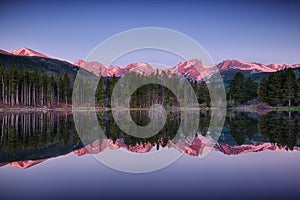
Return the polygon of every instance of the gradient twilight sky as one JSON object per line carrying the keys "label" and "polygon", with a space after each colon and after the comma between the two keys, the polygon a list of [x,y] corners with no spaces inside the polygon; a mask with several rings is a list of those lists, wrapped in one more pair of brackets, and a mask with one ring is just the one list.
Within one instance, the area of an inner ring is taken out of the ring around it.
{"label": "gradient twilight sky", "polygon": [[32,1],[0,1],[0,49],[9,51],[23,47],[27,47],[38,51],[50,56],[73,62],[79,59],[84,59],[95,46],[112,35],[129,29],[148,26],[161,27],[177,30],[191,37],[201,44],[209,53],[216,63],[226,59],[234,59],[259,62],[267,64],[272,63],[285,63],[289,64],[300,63],[300,2],[292,1],[250,1],[246,2],[232,1],[181,1],[129,1],[125,3],[121,1],[97,2],[99,1]]}

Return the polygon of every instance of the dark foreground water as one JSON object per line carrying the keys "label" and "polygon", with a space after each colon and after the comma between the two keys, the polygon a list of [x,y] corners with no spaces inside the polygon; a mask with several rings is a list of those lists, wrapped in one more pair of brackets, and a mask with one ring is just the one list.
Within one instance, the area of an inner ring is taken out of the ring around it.
{"label": "dark foreground water", "polygon": [[[300,195],[299,184],[300,172],[299,167],[300,163],[299,140],[300,136],[299,127],[299,112],[273,112],[265,114],[249,113],[236,113],[228,112],[223,130],[216,144],[212,147],[207,144],[205,137],[209,126],[210,112],[202,112],[197,132],[181,134],[179,138],[174,137],[179,128],[181,115],[175,112],[168,116],[167,125],[157,136],[142,140],[126,135],[118,129],[110,113],[98,113],[97,117],[101,126],[105,131],[106,138],[91,138],[91,145],[87,147],[82,143],[76,131],[72,113],[61,113],[50,112],[46,113],[9,113],[0,115],[1,128],[0,165],[0,193],[1,199],[83,199],[87,198],[100,199],[124,198],[137,199],[183,199],[187,198],[202,199],[299,199]],[[134,174],[121,172],[110,168],[95,159],[93,155],[103,154],[108,151],[114,152],[120,149],[139,155],[164,150],[175,150],[184,154],[177,161],[165,168],[149,173]],[[132,114],[132,118],[141,125],[147,124],[147,117],[144,112],[137,112]],[[199,159],[206,149],[212,150],[206,157]]]}

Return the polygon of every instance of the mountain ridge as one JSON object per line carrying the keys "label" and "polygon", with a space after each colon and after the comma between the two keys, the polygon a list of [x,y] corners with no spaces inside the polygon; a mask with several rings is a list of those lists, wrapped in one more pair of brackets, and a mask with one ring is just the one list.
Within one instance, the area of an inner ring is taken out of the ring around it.
{"label": "mountain ridge", "polygon": [[[269,64],[267,65],[255,62],[248,62],[236,60],[225,60],[219,63],[209,67],[204,66],[202,62],[196,59],[191,59],[180,63],[173,67],[158,70],[160,74],[163,71],[167,73],[174,73],[189,78],[196,80],[201,80],[209,76],[217,70],[226,73],[226,71],[238,70],[246,72],[250,72],[251,74],[262,73],[269,73],[274,72],[288,68],[294,68],[292,69],[300,68],[300,64],[294,64],[290,65],[286,64]],[[131,63],[127,65],[122,67],[118,66],[108,66],[99,62],[95,61],[87,61],[80,59],[72,64],[62,60],[58,60],[79,67],[93,73],[98,76],[101,75],[105,77],[111,77],[114,75],[118,77],[122,76],[128,72],[134,72],[140,74],[144,74],[148,75],[155,72],[157,69],[152,67],[149,63],[141,62]],[[0,54],[20,56],[34,57],[38,57],[50,59],[55,59],[34,50],[27,48],[21,48],[16,50],[15,50],[10,53],[2,50],[0,50]]]}
{"label": "mountain ridge", "polygon": [[249,71],[256,72],[275,72],[279,70],[282,70],[286,68],[296,68],[300,67],[300,64],[295,64],[291,65],[285,64],[269,64],[267,65],[255,62],[247,62],[236,60],[225,60],[218,64],[217,65],[218,69],[223,70],[236,69]]}

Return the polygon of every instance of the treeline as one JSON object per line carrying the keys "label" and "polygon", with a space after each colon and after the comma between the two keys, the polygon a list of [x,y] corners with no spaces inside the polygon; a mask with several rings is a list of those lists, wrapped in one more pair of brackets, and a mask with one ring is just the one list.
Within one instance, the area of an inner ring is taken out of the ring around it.
{"label": "treeline", "polygon": [[[136,80],[147,79],[153,80],[156,78],[175,85],[176,92],[182,96],[177,96],[168,88],[158,84],[147,84],[140,87],[130,96],[130,107],[135,108],[148,108],[155,104],[161,104],[165,106],[170,106],[179,107],[185,105],[180,105],[179,101],[192,105],[192,101],[186,91],[186,84],[190,84],[191,87],[194,91],[199,104],[203,107],[210,107],[210,103],[211,101],[208,88],[205,81],[196,81],[191,79],[187,79],[183,81],[179,81],[180,77],[174,74],[168,74],[164,72],[160,74],[157,73],[147,76],[135,73],[131,73],[129,76],[132,83]],[[99,82],[96,92],[96,101],[97,105],[110,107],[111,100],[111,96],[114,88],[119,79],[119,78],[114,76],[112,77],[102,77]],[[126,98],[125,96],[123,97],[121,93],[119,98]],[[121,88],[126,91],[129,88]],[[125,91],[124,94],[128,94]]]}
{"label": "treeline", "polygon": [[[131,107],[140,108],[145,108],[149,107],[155,103],[167,106],[180,107],[185,106],[180,104],[180,97],[176,97],[176,95],[168,88],[158,84],[148,84],[140,87],[132,94],[130,103]],[[211,101],[208,88],[204,81],[187,80],[191,86],[195,93],[198,103],[203,107],[210,107]],[[183,97],[185,102],[189,105],[193,105],[193,103],[191,99],[188,99],[188,94],[185,93],[183,87],[181,89],[179,85],[178,91],[179,89],[180,91]]]}
{"label": "treeline", "polygon": [[272,106],[300,106],[300,77],[297,79],[295,74],[293,70],[290,68],[284,70],[273,73],[270,73],[268,77],[263,77],[259,83],[254,82],[250,77],[246,78],[241,72],[237,72],[230,84],[228,91],[228,101],[234,105],[244,104],[252,100],[254,100],[265,103]]}
{"label": "treeline", "polygon": [[65,73],[60,75],[53,76],[48,74],[37,71],[21,70],[14,66],[15,67],[8,68],[0,67],[0,103],[5,106],[33,106],[31,107],[46,106],[51,107],[58,106],[63,103],[64,104],[69,104],[71,101],[71,84],[69,76]]}
{"label": "treeline", "polygon": [[229,101],[233,101],[234,104],[242,104],[254,99],[256,99],[258,95],[257,92],[258,84],[253,81],[250,77],[246,79],[243,73],[239,72],[233,77],[235,78],[231,81],[230,86],[228,91],[228,95]]}
{"label": "treeline", "polygon": [[[0,67],[0,105],[5,106],[20,106],[37,107],[41,106],[54,107],[58,107],[64,104],[71,104],[72,100],[71,97],[73,90],[73,82],[66,73],[54,76],[37,71],[22,70],[15,66],[14,67],[8,68]],[[130,74],[130,78],[135,79],[141,79],[154,78],[160,79],[166,82],[172,83],[174,82],[175,87],[182,96],[177,97],[166,87],[156,84],[148,84],[138,88],[131,96],[130,106],[135,108],[148,107],[156,103],[162,104],[166,106],[175,106],[179,107],[179,101],[184,99],[184,100],[188,105],[192,105],[191,99],[187,98],[191,95],[186,92],[186,84],[190,84],[196,95],[198,102],[203,106],[210,107],[210,95],[206,83],[203,81],[195,81],[190,79],[181,81],[179,76],[163,73],[159,74],[152,74],[148,76],[135,73]],[[111,101],[111,96],[114,88],[120,77],[112,76],[114,77],[102,77],[99,81],[95,96],[97,106],[110,107]],[[77,98],[87,98],[79,94]],[[84,90],[89,90],[88,83]]]}
{"label": "treeline", "polygon": [[[41,106],[54,107],[63,106],[72,102],[73,79],[66,73],[54,76],[37,71],[21,70],[15,66],[10,68],[0,67],[0,105],[5,106],[16,106],[37,107]],[[235,106],[247,103],[252,103],[263,102],[273,106],[300,106],[300,78],[297,79],[292,69],[286,69],[275,73],[270,73],[268,77],[262,78],[260,83],[254,82],[251,77],[246,78],[241,72],[236,73],[227,90],[227,95],[229,103]],[[179,102],[183,101],[188,105],[194,105],[186,87],[187,84],[191,86],[195,93],[199,104],[203,107],[210,107],[211,100],[208,88],[205,80],[197,81],[190,79],[182,80],[174,74],[170,74],[163,72],[152,74],[148,76],[135,73],[131,74],[130,78],[138,80],[150,78],[154,79],[156,78],[175,85],[176,92],[182,96],[177,96],[168,88],[158,84],[148,84],[140,87],[130,96],[130,106],[134,108],[146,108],[150,107],[154,104],[160,104],[167,106],[182,107]],[[120,78],[114,76],[112,77],[102,77],[99,81],[95,96],[96,105],[102,107],[111,107],[111,97],[114,87]],[[86,98],[84,94],[77,97],[79,104],[83,98]],[[121,94],[120,99],[124,98]]]}
{"label": "treeline", "polygon": [[293,106],[300,105],[300,76],[297,80],[294,71],[291,69],[286,69],[286,70],[275,72],[277,73],[272,73],[266,78],[262,78],[258,92],[260,101],[264,102],[272,106]]}

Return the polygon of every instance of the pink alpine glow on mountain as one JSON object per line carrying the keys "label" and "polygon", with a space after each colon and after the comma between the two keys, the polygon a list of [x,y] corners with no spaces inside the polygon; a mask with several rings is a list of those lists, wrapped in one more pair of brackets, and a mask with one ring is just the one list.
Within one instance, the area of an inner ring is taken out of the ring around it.
{"label": "pink alpine glow on mountain", "polygon": [[8,165],[13,166],[21,169],[25,169],[33,166],[45,161],[46,160],[48,159],[40,159],[38,160],[32,160],[20,161],[12,162]]}
{"label": "pink alpine glow on mountain", "polygon": [[155,71],[151,66],[150,64],[143,62],[137,62],[139,63],[134,63],[130,64],[125,67],[126,71],[131,72],[135,72],[139,74],[141,74],[150,75],[150,74],[155,72]]}
{"label": "pink alpine glow on mountain", "polygon": [[[92,72],[97,75],[99,75],[100,69],[104,72],[100,73],[105,77],[110,77],[114,75],[118,77],[122,76],[128,72],[136,72],[134,73],[149,75],[155,73],[156,69],[149,64],[145,62],[131,63],[125,67],[113,66],[106,67],[106,66],[98,62],[88,62],[80,60],[73,64],[81,67],[90,72]],[[167,73],[173,73],[197,80],[207,77],[212,74],[212,69],[204,67],[201,61],[195,59],[182,62],[177,65],[177,66],[170,68],[163,69],[159,69],[159,72],[164,71]]]}
{"label": "pink alpine glow on mountain", "polygon": [[[286,65],[288,64],[269,64],[267,65],[259,63],[253,62],[246,62],[235,60],[226,60],[220,63],[213,66],[209,67],[204,66],[201,61],[196,59],[193,59],[182,62],[175,66],[170,68],[158,69],[160,74],[163,70],[167,73],[173,73],[197,80],[200,80],[208,77],[218,69],[221,71],[233,69],[239,70],[250,71],[254,73],[263,72],[274,72],[288,68],[299,68],[300,64]],[[73,64],[93,73],[98,76],[100,74],[105,77],[110,77],[114,75],[118,77],[122,76],[128,72],[136,72],[136,73],[148,75],[152,73],[155,73],[156,69],[149,64],[145,62],[139,62],[130,64],[124,67],[116,66],[107,66],[103,64],[96,61],[90,61],[78,60]],[[40,57],[49,58],[49,57],[43,54],[28,48],[20,48],[22,49],[15,50],[9,53],[0,49],[0,54],[10,54],[22,56],[36,56]]]}
{"label": "pink alpine glow on mountain", "polygon": [[117,139],[114,143],[114,141],[110,139],[106,139],[101,141],[100,140],[96,140],[90,144],[80,149],[73,151],[76,155],[81,156],[87,154],[97,154],[104,151],[109,150],[114,150],[122,148],[122,149],[126,149],[129,151],[137,153],[145,153],[150,151],[153,147],[150,143],[148,143],[144,145],[140,144],[134,145],[126,145],[121,139]]}
{"label": "pink alpine glow on mountain", "polygon": [[144,74],[148,75],[154,72],[154,70],[151,66],[150,64],[144,62],[134,63],[130,64],[125,67],[113,66],[109,66],[109,67],[105,65],[95,61],[90,62],[81,60],[78,60],[73,64],[80,67],[88,71],[93,73],[98,76],[101,71],[101,75],[105,77],[110,77],[114,75],[118,77],[123,76],[125,73],[130,72],[135,72],[140,74]]}
{"label": "pink alpine glow on mountain", "polygon": [[[233,146],[216,143],[216,145],[213,145],[210,140],[200,134],[198,137],[187,139],[182,139],[176,142],[169,141],[165,148],[173,148],[184,154],[192,156],[197,156],[202,155],[204,151],[208,151],[213,150],[228,155],[237,155],[247,153],[265,151],[286,151],[285,147],[280,147],[276,145],[269,142],[262,143],[253,145],[255,144],[233,145]],[[144,144],[130,145],[126,145],[121,139],[117,139],[115,142],[109,138],[104,140],[96,140],[90,144],[80,149],[72,151],[75,155],[82,156],[88,154],[97,154],[104,151],[122,149],[126,149],[131,152],[140,153],[146,153],[151,151],[155,151],[155,146],[150,143]],[[25,169],[34,166],[48,159],[41,159],[39,160],[31,160],[17,161],[9,163],[0,163],[0,167],[7,165],[13,166],[21,169]],[[294,147],[294,151],[300,151],[300,147]]]}
{"label": "pink alpine glow on mountain", "polygon": [[43,54],[28,48],[21,48],[16,50],[15,50],[11,52],[11,54],[21,56],[35,56],[40,57],[49,58],[49,57]]}
{"label": "pink alpine glow on mountain", "polygon": [[105,77],[112,76],[114,75],[118,77],[122,76],[128,72],[134,72],[140,74],[150,75],[150,74],[155,72],[155,71],[151,66],[150,64],[143,62],[140,62],[136,63],[132,63],[128,65],[125,67],[111,66],[106,69],[102,75]]}
{"label": "pink alpine glow on mountain", "polygon": [[[195,80],[201,80],[208,77],[218,69],[221,71],[233,69],[241,70],[246,71],[250,71],[254,73],[265,72],[275,72],[279,70],[282,70],[286,68],[299,68],[300,64],[286,65],[288,64],[272,64],[266,65],[258,63],[252,62],[246,62],[235,60],[226,60],[220,63],[213,66],[207,67],[203,65],[201,61],[196,59],[193,59],[182,62],[175,66],[170,68],[160,69],[159,68],[159,72],[164,71],[167,73],[169,73],[181,75],[187,78],[191,78]],[[143,62],[134,63],[130,64],[125,67],[114,66],[106,67],[102,74],[105,77],[109,77],[114,75],[118,77],[122,76],[129,71],[138,73],[148,75],[152,73],[155,73],[156,69],[152,68],[150,64]],[[81,65],[77,64],[78,61],[74,63],[74,64],[87,70],[94,73],[96,71],[95,75],[99,75],[99,69],[95,70],[97,67],[97,65],[102,66],[106,66],[98,62],[94,62],[94,68],[92,68],[88,65]],[[81,62],[86,62],[85,60]]]}
{"label": "pink alpine glow on mountain", "polygon": [[254,62],[246,62],[235,60],[225,60],[217,65],[217,67],[221,70],[237,69],[240,70],[246,70],[254,72],[275,72],[279,70],[282,70],[286,68],[296,68],[300,67],[300,64],[289,65],[285,64],[272,64],[266,65]]}
{"label": "pink alpine glow on mountain", "polygon": [[112,66],[108,67],[103,73],[102,76],[107,77],[111,77],[115,75],[116,77],[120,77],[124,75],[126,73],[125,69],[117,66]]}
{"label": "pink alpine glow on mountain", "polygon": [[165,71],[180,75],[183,75],[184,77],[191,78],[195,80],[200,80],[204,78],[208,77],[214,72],[212,67],[205,67],[200,60],[194,59],[179,63],[177,66],[167,69],[165,69]]}
{"label": "pink alpine glow on mountain", "polygon": [[82,60],[78,60],[73,64],[84,69],[88,71],[93,73],[98,76],[98,74],[99,76],[101,71],[101,75],[107,68],[107,66],[98,62],[94,61],[90,62]]}
{"label": "pink alpine glow on mountain", "polygon": [[[200,134],[198,137],[187,139],[182,139],[176,142],[169,141],[166,148],[173,148],[177,150],[182,153],[193,156],[197,156],[202,155],[203,152],[211,150],[221,152],[227,155],[237,155],[245,153],[265,151],[267,150],[274,151],[286,151],[285,147],[280,147],[276,145],[269,142],[262,143],[253,145],[255,144],[233,145],[234,146],[220,144],[220,143],[213,144],[210,140]],[[122,140],[118,139],[114,142],[110,139],[106,139],[101,142],[97,140],[90,145],[85,146],[81,149],[74,151],[74,153],[80,156],[87,154],[97,154],[103,151],[110,150],[114,150],[122,148],[132,152],[141,153],[145,153],[150,151],[154,149],[156,145],[151,145],[150,143],[144,144],[138,144],[134,146],[129,146],[125,144]],[[294,151],[300,151],[300,147],[294,147]]]}

